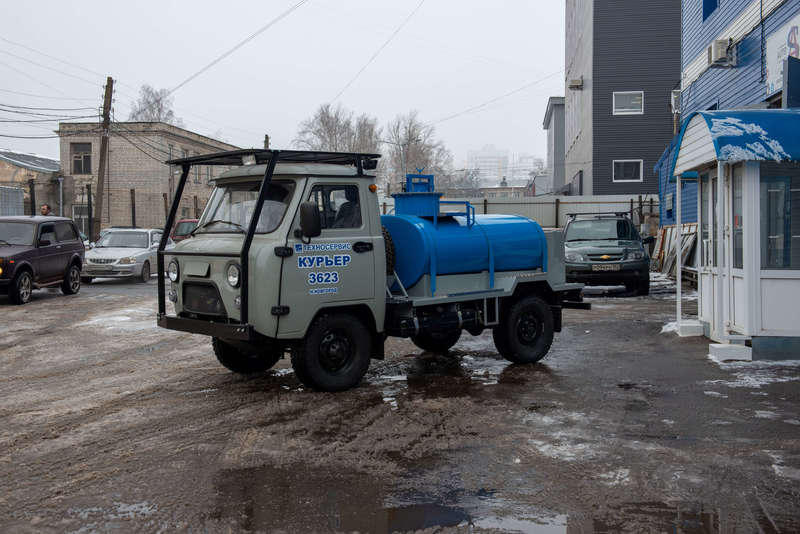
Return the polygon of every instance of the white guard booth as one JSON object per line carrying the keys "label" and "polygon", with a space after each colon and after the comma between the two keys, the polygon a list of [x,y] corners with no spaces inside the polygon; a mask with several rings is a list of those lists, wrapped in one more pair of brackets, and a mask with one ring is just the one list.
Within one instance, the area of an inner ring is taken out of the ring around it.
{"label": "white guard booth", "polygon": [[711,339],[710,354],[719,359],[800,359],[800,109],[761,109],[757,110],[721,110],[697,112],[689,116],[683,124],[671,175],[676,182],[676,224],[680,227],[681,190],[686,181],[698,182],[698,317],[693,319],[682,317],[680,283],[676,303],[679,335],[705,335]]}

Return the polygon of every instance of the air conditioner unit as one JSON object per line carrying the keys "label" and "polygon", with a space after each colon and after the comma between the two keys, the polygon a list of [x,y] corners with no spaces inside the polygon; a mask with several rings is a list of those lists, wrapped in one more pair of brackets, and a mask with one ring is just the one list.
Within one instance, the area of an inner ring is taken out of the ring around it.
{"label": "air conditioner unit", "polygon": [[707,50],[707,64],[709,67],[714,66],[731,67],[735,66],[734,48],[731,40],[726,40],[714,40],[709,46]]}
{"label": "air conditioner unit", "polygon": [[681,90],[672,90],[671,95],[671,109],[673,114],[681,114]]}
{"label": "air conditioner unit", "polygon": [[574,90],[582,90],[583,88],[583,77],[581,76],[580,78],[576,79],[570,79],[568,83],[568,88]]}

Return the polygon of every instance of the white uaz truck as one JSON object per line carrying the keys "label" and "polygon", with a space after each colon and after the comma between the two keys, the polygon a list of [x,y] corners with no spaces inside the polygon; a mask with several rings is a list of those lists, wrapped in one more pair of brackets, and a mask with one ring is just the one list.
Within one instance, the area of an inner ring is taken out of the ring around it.
{"label": "white uaz truck", "polygon": [[[456,343],[464,329],[473,336],[491,328],[497,352],[510,361],[531,364],[547,354],[555,333],[561,330],[562,307],[589,307],[565,297],[579,293],[582,285],[565,283],[562,232],[545,232],[535,221],[511,215],[478,215],[468,202],[447,202],[433,189],[433,176],[409,176],[406,191],[395,195],[395,213],[381,217],[374,177],[366,172],[377,167],[377,154],[248,149],[178,159],[167,162],[183,169],[158,252],[158,325],[165,328],[209,335],[218,360],[231,371],[244,373],[268,370],[288,352],[298,379],[310,387],[329,392],[357,386],[373,358],[382,358],[386,336],[408,337],[423,350],[446,351]],[[165,250],[191,167],[201,164],[230,168],[216,179],[215,188],[191,237]],[[174,304],[174,314],[167,314],[167,299]]]}

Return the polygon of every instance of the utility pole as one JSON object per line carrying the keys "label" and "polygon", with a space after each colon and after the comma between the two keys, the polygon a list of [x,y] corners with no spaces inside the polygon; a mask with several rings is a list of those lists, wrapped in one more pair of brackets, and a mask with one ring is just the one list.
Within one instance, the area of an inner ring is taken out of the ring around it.
{"label": "utility pole", "polygon": [[97,215],[93,229],[98,235],[89,236],[94,240],[97,240],[99,233],[102,215],[103,205],[104,185],[106,169],[109,135],[110,115],[113,88],[113,79],[109,76],[106,83],[104,96],[102,118],[102,130],[99,156],[98,179],[96,193],[96,203],[95,212]]}

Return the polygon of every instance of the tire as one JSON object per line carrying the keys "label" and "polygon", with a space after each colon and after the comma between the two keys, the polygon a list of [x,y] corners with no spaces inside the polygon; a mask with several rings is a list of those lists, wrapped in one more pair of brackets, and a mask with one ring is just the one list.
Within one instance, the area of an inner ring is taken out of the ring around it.
{"label": "tire", "polygon": [[552,312],[548,304],[539,297],[529,296],[514,303],[502,317],[500,323],[493,331],[493,338],[497,352],[506,359],[515,363],[534,363],[542,359],[548,352],[553,340],[554,332],[554,321]]}
{"label": "tire", "polygon": [[351,315],[342,313],[334,313],[321,315],[311,325],[304,340],[292,354],[292,365],[299,380],[311,388],[329,392],[345,390],[356,386],[361,380],[369,367],[371,348],[371,337],[369,331],[359,319]]}
{"label": "tire", "polygon": [[81,277],[82,284],[83,283],[88,284],[92,284],[93,280],[93,278],[91,277]]}
{"label": "tire", "polygon": [[142,283],[148,283],[150,278],[150,265],[148,261],[145,261],[142,267],[139,280]]}
{"label": "tire", "polygon": [[382,232],[385,246],[386,264],[386,274],[391,276],[394,272],[395,264],[396,263],[395,248],[390,234],[386,228],[382,226]]}
{"label": "tire", "polygon": [[411,340],[418,348],[427,351],[439,353],[445,353],[457,343],[461,335],[461,329],[449,332],[444,332],[422,333],[412,337]]}
{"label": "tire", "polygon": [[76,294],[80,291],[81,283],[80,269],[77,264],[72,264],[68,270],[66,275],[61,285],[61,290],[64,295],[72,295]]}
{"label": "tire", "polygon": [[231,371],[242,374],[247,374],[261,372],[265,371],[271,368],[279,361],[282,356],[282,351],[273,348],[260,352],[245,352],[217,338],[212,338],[212,346],[215,354],[219,362],[225,367]]}
{"label": "tire", "polygon": [[650,285],[649,272],[648,277],[641,280],[638,285],[637,290],[637,295],[642,296],[646,296],[650,294]]}
{"label": "tire", "polygon": [[9,297],[12,303],[20,305],[25,304],[30,301],[33,287],[33,281],[30,272],[23,270],[16,275],[9,287],[8,291]]}

